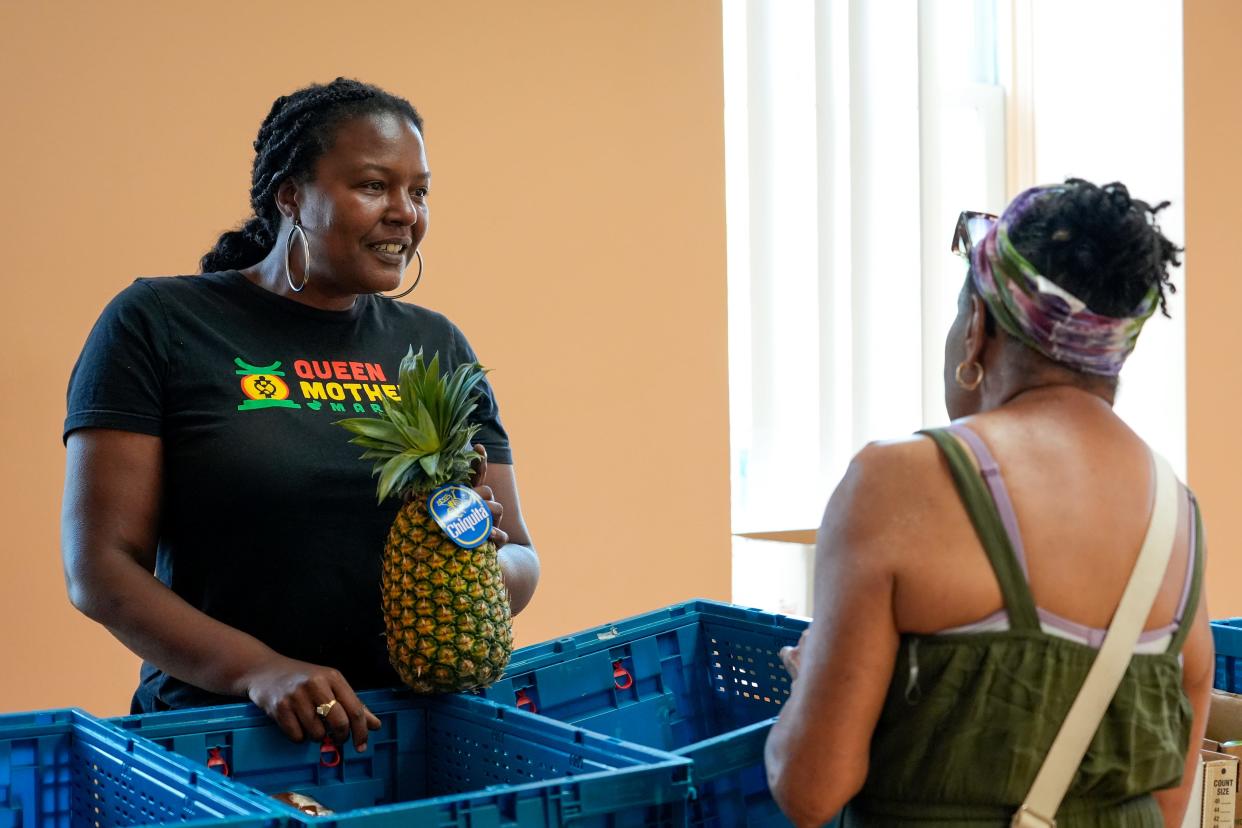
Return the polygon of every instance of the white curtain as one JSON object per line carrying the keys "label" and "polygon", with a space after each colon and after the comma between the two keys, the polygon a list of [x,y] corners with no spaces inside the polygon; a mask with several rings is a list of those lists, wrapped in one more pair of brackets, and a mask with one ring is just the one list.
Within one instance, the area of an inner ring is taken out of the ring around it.
{"label": "white curtain", "polygon": [[[1101,182],[1121,178],[1141,197],[1182,201],[1180,3],[1160,0],[898,0],[723,0],[724,25],[733,521],[735,534],[813,528],[850,457],[868,440],[897,437],[945,421],[942,382],[943,341],[966,269],[947,252],[954,220],[961,209],[1001,210],[1009,197],[1033,183],[1077,175]],[[1152,322],[1124,376],[1118,411],[1180,469],[1185,469],[1184,322]],[[1162,223],[1175,239],[1181,239],[1181,211],[1175,206]]]}
{"label": "white curtain", "polygon": [[[940,89],[934,76],[922,73],[919,3],[912,0],[878,3],[855,0],[725,0],[727,202],[729,233],[731,404],[734,474],[734,532],[817,527],[826,498],[852,455],[868,440],[904,435],[943,417],[943,404],[933,378],[939,376],[944,325],[964,271],[953,265],[947,250],[956,210],[995,206],[974,201],[948,208],[946,194],[957,195],[962,183],[939,158],[962,130],[927,130],[920,120],[920,96]],[[951,30],[958,39],[972,42],[974,19],[970,14]],[[972,170],[967,183],[982,191],[977,157],[959,166]],[[974,104],[965,93],[945,98],[968,112]],[[925,257],[935,262],[936,281],[926,278]],[[954,3],[973,13],[975,0]],[[924,183],[924,169],[940,176]]]}

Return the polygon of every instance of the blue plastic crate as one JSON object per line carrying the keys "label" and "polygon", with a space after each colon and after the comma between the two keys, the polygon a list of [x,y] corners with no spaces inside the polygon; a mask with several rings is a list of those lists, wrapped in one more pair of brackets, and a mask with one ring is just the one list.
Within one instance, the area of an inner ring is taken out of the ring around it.
{"label": "blue plastic crate", "polygon": [[770,796],[763,764],[763,747],[775,716],[789,695],[790,679],[778,656],[781,647],[797,643],[807,621],[713,601],[695,600],[515,651],[504,678],[483,692],[487,698],[518,706],[598,732],[674,753],[692,760],[695,796],[691,803],[690,824],[723,828],[789,825]]}
{"label": "blue plastic crate", "polygon": [[230,828],[260,828],[282,824],[279,810],[253,798],[249,792],[186,767],[162,749],[112,727],[77,709],[67,709],[0,716],[0,828],[107,828],[211,820]]}
{"label": "blue plastic crate", "polygon": [[388,828],[399,823],[447,828],[547,828],[564,825],[609,828],[685,825],[691,765],[685,759],[606,737],[474,697],[417,697],[403,691],[373,691],[359,695],[383,725],[371,734],[366,752],[290,742],[262,712],[249,704],[125,717],[113,722],[159,744],[199,769],[208,764],[264,795],[288,791],[308,795],[337,813],[333,816],[314,818],[273,800],[272,804],[294,820],[330,827],[338,823],[349,828]]}
{"label": "blue plastic crate", "polygon": [[1242,618],[1230,618],[1210,622],[1216,656],[1215,666],[1214,688],[1234,693],[1242,693]]}

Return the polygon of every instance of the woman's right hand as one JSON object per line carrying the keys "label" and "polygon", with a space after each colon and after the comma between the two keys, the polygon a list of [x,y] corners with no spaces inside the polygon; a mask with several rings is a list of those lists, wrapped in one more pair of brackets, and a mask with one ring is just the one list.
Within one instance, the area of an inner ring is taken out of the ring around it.
{"label": "woman's right hand", "polygon": [[[357,751],[365,751],[369,732],[380,727],[380,720],[364,706],[340,672],[332,668],[276,656],[250,671],[243,681],[248,697],[270,717],[292,741],[301,742],[308,738],[319,742],[329,735],[338,746],[351,738]],[[330,704],[326,717],[320,715],[315,708]]]}
{"label": "woman's right hand", "polygon": [[801,666],[802,647],[806,644],[809,628],[802,633],[796,646],[785,646],[780,649],[778,654],[792,681],[797,681]]}
{"label": "woman's right hand", "polygon": [[[135,654],[185,683],[219,695],[247,696],[261,707],[292,740],[321,739],[330,734],[339,745],[351,737],[358,750],[365,749],[369,730],[377,729],[381,722],[365,709],[339,671],[282,657],[254,637],[208,616],[154,577],[164,482],[162,441],[156,436],[109,429],[83,428],[67,437],[65,492],[62,507],[62,550],[68,594],[75,608],[106,627]],[[315,706],[336,700],[324,718],[316,715]]]}

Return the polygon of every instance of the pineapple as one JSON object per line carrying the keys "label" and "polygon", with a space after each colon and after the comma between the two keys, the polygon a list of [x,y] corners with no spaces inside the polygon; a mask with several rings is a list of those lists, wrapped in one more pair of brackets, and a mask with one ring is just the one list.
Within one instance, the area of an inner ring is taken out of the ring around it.
{"label": "pineapple", "polygon": [[470,444],[479,426],[468,424],[468,416],[476,408],[472,391],[486,373],[477,363],[463,364],[447,377],[440,377],[438,353],[428,363],[411,349],[399,366],[399,400],[385,399],[381,418],[350,418],[337,423],[356,435],[350,442],[366,448],[361,459],[374,461],[380,502],[393,495],[404,499],[385,544],[382,578],[382,601],[389,660],[401,679],[416,692],[425,694],[458,692],[489,685],[499,678],[508,662],[512,647],[511,612],[495,546],[490,540],[472,549],[461,548],[442,530],[428,510],[428,495],[446,483],[468,483],[477,453]]}

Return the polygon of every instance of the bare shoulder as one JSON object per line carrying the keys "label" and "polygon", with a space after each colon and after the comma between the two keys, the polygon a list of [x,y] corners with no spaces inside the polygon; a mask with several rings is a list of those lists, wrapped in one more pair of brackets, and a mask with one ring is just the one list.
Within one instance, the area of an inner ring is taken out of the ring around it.
{"label": "bare shoulder", "polygon": [[877,470],[891,470],[895,468],[904,468],[908,470],[912,464],[934,462],[939,452],[931,438],[923,434],[914,434],[890,440],[873,441],[864,446],[853,459],[853,464],[864,464]]}
{"label": "bare shoulder", "polygon": [[852,460],[837,491],[853,499],[853,506],[864,506],[867,502],[876,501],[887,508],[899,504],[908,507],[917,505],[908,501],[912,498],[917,499],[928,494],[945,477],[946,469],[938,448],[930,438],[922,435],[913,435],[899,439],[873,442],[864,446]]}
{"label": "bare shoulder", "polygon": [[[852,460],[841,482],[833,494],[825,513],[821,536],[848,542],[849,547],[863,544],[880,549],[897,549],[904,538],[925,530],[943,504],[948,480],[947,468],[935,443],[923,434],[898,439],[874,442],[866,445]],[[947,490],[952,493],[951,482]]]}

